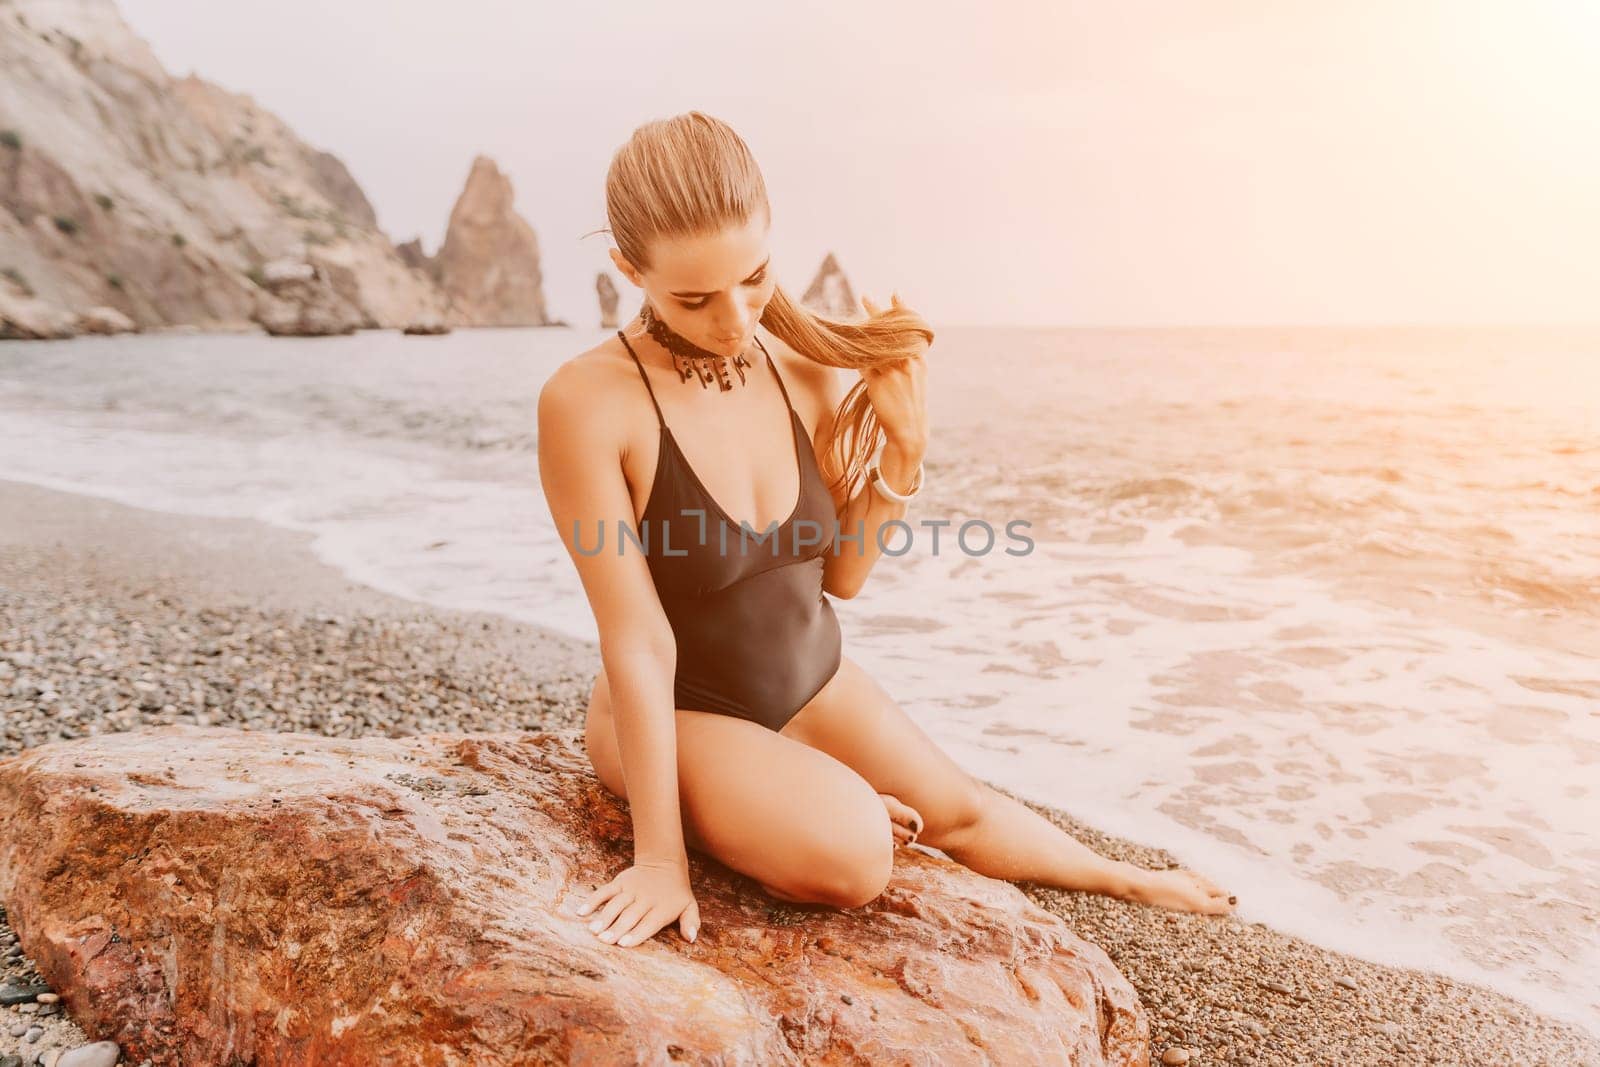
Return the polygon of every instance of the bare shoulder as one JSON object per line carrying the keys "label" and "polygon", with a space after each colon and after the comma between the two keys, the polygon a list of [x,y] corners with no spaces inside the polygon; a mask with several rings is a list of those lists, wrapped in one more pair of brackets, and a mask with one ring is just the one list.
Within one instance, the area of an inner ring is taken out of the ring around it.
{"label": "bare shoulder", "polygon": [[547,430],[580,432],[592,442],[594,434],[603,432],[622,446],[627,444],[628,430],[650,406],[637,372],[617,339],[609,339],[571,357],[559,365],[541,387],[538,400],[539,421]]}

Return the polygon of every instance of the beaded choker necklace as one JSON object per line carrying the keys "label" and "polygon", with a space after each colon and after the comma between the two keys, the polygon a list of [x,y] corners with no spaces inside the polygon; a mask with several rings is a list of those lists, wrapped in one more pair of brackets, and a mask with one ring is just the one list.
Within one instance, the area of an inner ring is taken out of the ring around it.
{"label": "beaded choker necklace", "polygon": [[752,365],[742,351],[733,357],[703,349],[671,329],[654,312],[648,301],[640,313],[648,335],[672,354],[675,369],[679,372],[681,381],[688,381],[692,375],[698,377],[704,389],[713,380],[717,381],[722,391],[730,391],[733,386],[728,370],[730,363],[737,372],[741,386],[746,381],[745,369]]}

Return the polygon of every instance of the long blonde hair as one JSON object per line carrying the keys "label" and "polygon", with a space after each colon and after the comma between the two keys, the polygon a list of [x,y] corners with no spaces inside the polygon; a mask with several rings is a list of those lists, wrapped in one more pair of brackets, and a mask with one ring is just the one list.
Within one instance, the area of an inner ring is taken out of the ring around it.
{"label": "long blonde hair", "polygon": [[[651,244],[658,239],[709,235],[747,222],[759,212],[770,212],[764,178],[747,145],[728,124],[696,110],[641,125],[611,159],[605,186],[609,230],[623,256],[639,270],[649,269]],[[920,348],[919,335],[931,344],[934,333],[922,317],[904,305],[892,306],[859,322],[835,321],[802,306],[777,285],[760,319],[761,324],[798,354],[824,365],[852,369],[871,367],[908,358]],[[883,435],[862,379],[857,381],[834,413],[833,428],[824,456],[831,492],[841,485],[848,500],[865,480],[866,466]]]}

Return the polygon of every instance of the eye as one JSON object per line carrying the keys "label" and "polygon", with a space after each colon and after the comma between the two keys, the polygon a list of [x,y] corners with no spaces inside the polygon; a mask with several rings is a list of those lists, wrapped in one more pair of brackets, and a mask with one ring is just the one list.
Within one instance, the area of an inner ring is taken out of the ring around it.
{"label": "eye", "polygon": [[[693,302],[679,301],[681,307],[687,310],[697,310],[706,306],[709,301],[709,297]],[[743,284],[757,286],[764,284],[768,272],[764,269],[751,277]]]}

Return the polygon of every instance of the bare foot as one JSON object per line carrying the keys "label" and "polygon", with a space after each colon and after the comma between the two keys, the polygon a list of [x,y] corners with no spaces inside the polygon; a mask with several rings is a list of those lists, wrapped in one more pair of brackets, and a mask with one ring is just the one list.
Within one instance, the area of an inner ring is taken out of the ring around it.
{"label": "bare foot", "polygon": [[891,821],[896,847],[912,843],[923,829],[923,821],[919,812],[902,802],[892,794],[879,793]]}
{"label": "bare foot", "polygon": [[1150,905],[1176,910],[1208,914],[1225,914],[1233,910],[1237,899],[1198,873],[1183,869],[1159,870],[1146,870],[1140,869],[1129,895],[1131,899]]}

